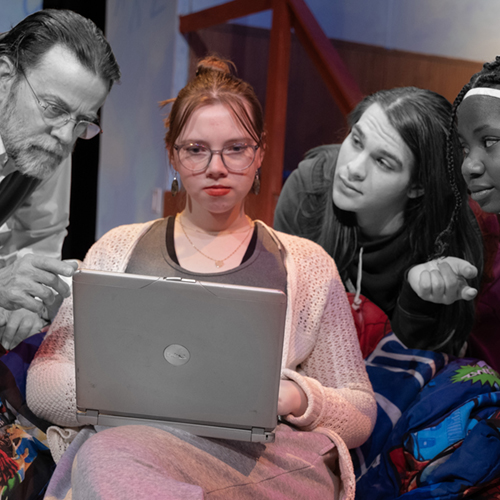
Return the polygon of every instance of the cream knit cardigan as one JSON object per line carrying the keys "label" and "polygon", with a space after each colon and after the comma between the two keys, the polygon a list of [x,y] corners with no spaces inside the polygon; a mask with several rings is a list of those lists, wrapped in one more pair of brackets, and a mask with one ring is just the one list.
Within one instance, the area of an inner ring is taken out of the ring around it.
{"label": "cream knit cardigan", "polygon": [[[345,291],[334,262],[323,249],[311,241],[277,232],[260,223],[269,231],[281,249],[285,251],[285,263],[287,271],[287,307],[284,350],[282,361],[282,377],[295,381],[304,391],[308,399],[307,411],[300,417],[287,416],[287,420],[302,429],[327,433],[338,447],[345,498],[354,498],[354,477],[348,449],[359,446],[369,437],[376,420],[376,403],[360,350],[356,332]],[[63,427],[79,426],[75,416],[76,408],[72,297],[65,300],[46,337],[30,366],[27,381],[27,403],[31,410],[38,416]],[[136,224],[117,227],[106,234],[89,250],[84,262],[84,268],[123,272],[138,241],[151,225],[153,221],[143,224]]]}

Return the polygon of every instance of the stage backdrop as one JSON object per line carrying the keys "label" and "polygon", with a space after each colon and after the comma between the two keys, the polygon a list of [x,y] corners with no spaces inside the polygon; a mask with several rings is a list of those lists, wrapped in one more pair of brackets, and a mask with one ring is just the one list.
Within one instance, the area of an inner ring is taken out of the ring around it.
{"label": "stage backdrop", "polygon": [[42,0],[0,0],[0,33],[7,31],[25,17],[30,14],[42,8]]}
{"label": "stage backdrop", "polygon": [[[164,131],[162,121],[166,111],[158,109],[158,101],[175,96],[185,83],[188,75],[189,53],[185,39],[178,34],[178,16],[226,2],[223,0],[107,0],[106,32],[123,70],[122,84],[114,88],[103,109],[103,129],[100,163],[98,205],[97,238],[115,225],[146,221],[161,215],[161,206],[152,207],[154,189],[163,189],[170,185],[170,178],[167,174],[163,140]],[[492,60],[500,46],[500,37],[496,20],[500,17],[500,0],[494,0],[337,0],[305,0],[329,38],[371,45],[383,49],[396,50],[475,61]],[[269,28],[271,20],[269,12],[238,20],[237,23],[260,28]],[[307,76],[292,68],[291,73],[301,77],[301,81],[290,81],[291,86],[304,85],[303,78],[319,79],[315,69]],[[260,71],[265,72],[267,59],[263,53]],[[288,126],[301,127],[308,133],[303,121]],[[372,68],[368,63],[366,73],[370,79]],[[372,70],[379,73],[384,71],[384,67],[376,67]],[[338,127],[333,122],[326,127]],[[251,53],[257,58],[262,54]]]}

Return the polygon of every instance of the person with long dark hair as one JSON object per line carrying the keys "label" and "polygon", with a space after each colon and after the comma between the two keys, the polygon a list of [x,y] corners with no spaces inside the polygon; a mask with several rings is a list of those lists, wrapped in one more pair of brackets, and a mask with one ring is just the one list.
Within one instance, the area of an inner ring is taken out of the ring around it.
{"label": "person with long dark hair", "polygon": [[[474,317],[473,299],[476,295],[482,267],[482,245],[478,227],[466,202],[466,186],[459,172],[446,158],[446,142],[452,107],[444,97],[428,90],[408,87],[379,91],[365,98],[349,116],[350,133],[341,145],[321,146],[312,150],[285,183],[276,208],[274,226],[278,230],[310,239],[320,244],[335,260],[347,290],[360,292],[384,311],[389,317],[393,331],[409,347],[438,350],[456,354],[460,352],[472,326]],[[458,158],[460,150],[456,132],[452,130],[448,155]]]}

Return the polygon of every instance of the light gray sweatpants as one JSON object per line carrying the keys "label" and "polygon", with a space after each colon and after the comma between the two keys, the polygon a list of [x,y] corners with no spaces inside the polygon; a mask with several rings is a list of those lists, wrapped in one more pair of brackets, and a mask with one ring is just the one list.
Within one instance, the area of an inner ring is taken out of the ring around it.
{"label": "light gray sweatpants", "polygon": [[280,423],[277,429],[275,442],[269,444],[251,443],[203,438],[173,429],[168,431],[146,426],[126,426],[107,429],[96,434],[86,441],[77,453],[72,469],[72,500],[102,499],[109,500],[145,499],[152,500],[186,499],[191,500],[209,499],[214,500],[228,499],[249,500],[263,499],[332,500],[338,498],[340,483],[337,470],[337,449],[328,436],[320,433],[299,431]]}

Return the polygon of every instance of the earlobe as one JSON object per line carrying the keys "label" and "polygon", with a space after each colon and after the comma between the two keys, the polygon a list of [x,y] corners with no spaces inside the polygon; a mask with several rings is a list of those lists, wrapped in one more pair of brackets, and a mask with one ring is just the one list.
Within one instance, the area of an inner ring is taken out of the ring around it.
{"label": "earlobe", "polygon": [[420,197],[424,195],[424,189],[420,187],[416,186],[413,187],[409,189],[407,194],[408,198],[414,199]]}

